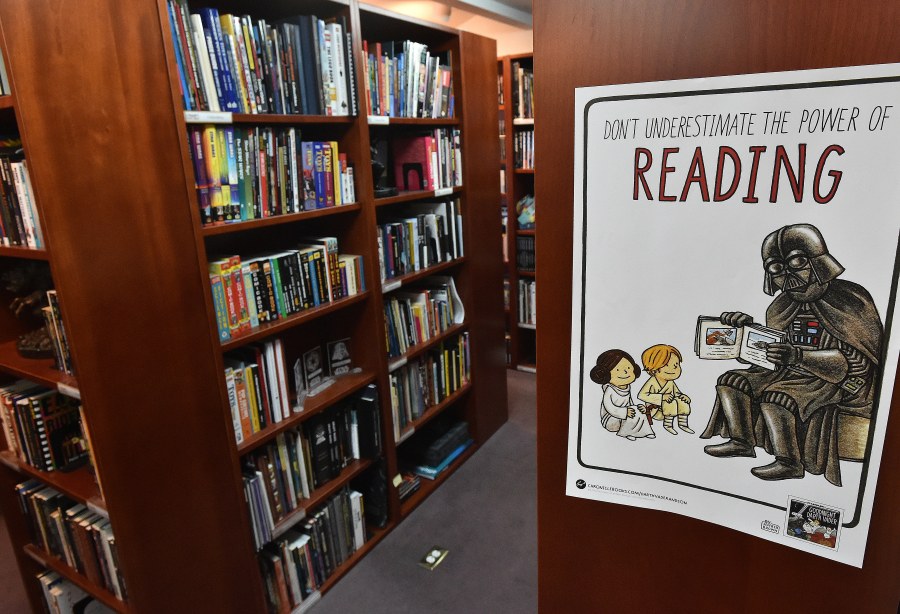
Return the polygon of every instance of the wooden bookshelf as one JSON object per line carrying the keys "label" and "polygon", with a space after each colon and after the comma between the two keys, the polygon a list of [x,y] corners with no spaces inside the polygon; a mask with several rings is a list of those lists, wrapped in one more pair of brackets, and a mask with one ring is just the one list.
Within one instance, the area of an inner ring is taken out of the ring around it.
{"label": "wooden bookshelf", "polygon": [[89,468],[85,466],[69,472],[58,471],[48,472],[42,471],[17,459],[10,451],[2,451],[0,455],[0,463],[24,475],[23,482],[27,477],[35,478],[57,490],[76,501],[89,505],[96,511],[105,512],[106,506],[102,498],[96,481]]}
{"label": "wooden bookshelf", "polygon": [[507,312],[507,333],[509,337],[509,367],[515,369],[521,363],[534,363],[536,351],[535,325],[522,325],[519,320],[519,279],[535,279],[534,272],[523,271],[517,268],[517,237],[535,237],[535,229],[519,229],[517,222],[516,205],[523,196],[535,194],[535,169],[516,168],[514,156],[514,135],[522,129],[534,129],[534,117],[516,117],[518,109],[513,103],[513,63],[517,62],[527,69],[533,69],[533,54],[519,54],[498,58],[498,73],[503,76],[504,100],[507,104],[498,106],[506,127],[505,152],[500,164],[506,175],[507,191],[503,199],[507,206],[507,222],[506,249],[508,256],[506,275],[509,285],[509,296],[510,306]]}
{"label": "wooden bookshelf", "polygon": [[[419,504],[507,420],[503,357],[502,263],[495,247],[500,238],[493,207],[498,197],[496,122],[493,117],[496,46],[493,40],[361,5],[355,0],[314,0],[301,6],[278,0],[262,9],[248,0],[223,0],[217,8],[274,22],[300,12],[328,19],[344,17],[351,33],[360,113],[354,117],[185,113],[166,0],[134,0],[125,10],[114,0],[73,0],[58,6],[19,0],[0,3],[0,21],[14,96],[0,98],[0,108],[10,108],[23,136],[48,251],[0,248],[0,257],[46,260],[51,268],[78,375],[77,381],[51,369],[48,361],[27,361],[17,356],[13,323],[0,334],[0,373],[76,392],[81,397],[106,498],[101,502],[89,473],[38,474],[0,452],[0,502],[33,611],[42,611],[43,596],[33,576],[42,569],[59,570],[60,562],[27,545],[30,539],[15,493],[15,484],[33,476],[107,512],[115,531],[121,571],[128,588],[128,603],[117,602],[108,591],[76,577],[71,580],[117,611],[169,611],[265,612],[267,603],[241,477],[244,456],[309,418],[345,400],[374,381],[378,387],[383,462],[388,478],[388,522],[326,580],[319,593],[330,589],[410,512],[390,483],[398,471],[398,445],[394,442],[383,308],[384,293],[435,274],[452,275],[466,310],[465,329],[471,337],[471,369],[479,381],[447,400],[443,409],[468,422],[475,445],[414,499]],[[338,207],[217,226],[202,226],[188,131],[196,123],[299,126],[305,139],[334,140],[355,168],[357,202]],[[211,253],[249,254],[288,248],[299,236],[338,236],[340,253],[363,255],[366,291],[259,327],[223,344],[219,340],[207,269]],[[316,342],[350,337],[353,365],[363,371],[342,378],[307,402],[304,410],[236,445],[224,372],[225,354],[244,345],[277,337],[283,341],[289,365]],[[415,40],[452,55],[455,118],[382,120],[366,116],[361,40]],[[459,198],[466,257],[384,282],[380,281],[375,227],[387,208],[447,196]],[[440,126],[460,129],[464,187],[375,199],[369,164],[371,128],[382,138]],[[308,515],[352,481],[364,478],[375,461],[352,463],[300,505]],[[414,356],[453,333],[448,333],[412,350]],[[56,32],[52,46],[39,32]],[[311,596],[297,611],[306,611],[316,600]],[[210,3],[190,2],[192,11]]]}
{"label": "wooden bookshelf", "polygon": [[49,255],[46,250],[24,247],[0,246],[0,256],[34,260],[40,260],[44,261],[49,260]]}

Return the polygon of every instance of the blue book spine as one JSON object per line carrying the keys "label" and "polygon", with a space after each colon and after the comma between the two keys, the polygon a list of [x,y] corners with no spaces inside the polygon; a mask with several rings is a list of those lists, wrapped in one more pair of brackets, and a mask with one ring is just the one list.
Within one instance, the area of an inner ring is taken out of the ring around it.
{"label": "blue book spine", "polygon": [[233,77],[230,68],[231,64],[226,54],[218,11],[213,8],[203,8],[199,11],[207,36],[207,43],[210,48],[210,55],[215,55],[218,66],[219,80],[221,87],[221,96],[224,110],[234,112],[239,112],[240,108],[238,104]]}

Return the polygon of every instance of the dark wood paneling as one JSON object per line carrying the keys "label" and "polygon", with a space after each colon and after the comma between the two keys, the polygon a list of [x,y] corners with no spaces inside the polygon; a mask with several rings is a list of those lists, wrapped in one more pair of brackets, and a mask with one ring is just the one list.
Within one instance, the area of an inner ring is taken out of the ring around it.
{"label": "dark wood paneling", "polygon": [[206,311],[204,273],[199,267],[182,150],[163,42],[170,33],[161,24],[156,0],[123,3],[101,0],[63,2],[4,1],[0,7],[16,84],[19,116],[37,198],[44,213],[44,227],[53,246],[52,265],[85,405],[129,591],[144,612],[162,612],[176,603],[185,611],[249,612],[262,604],[261,585],[242,512],[244,508],[229,425],[222,418],[221,396],[213,356],[217,349]]}
{"label": "dark wood paneling", "polygon": [[[889,469],[880,476],[864,566],[861,570],[806,554],[722,527],[671,514],[565,497],[571,304],[571,250],[574,88],[583,86],[900,61],[900,4],[886,0],[861,3],[759,0],[755,2],[682,0],[562,0],[534,3],[535,70],[540,76],[536,108],[546,110],[536,128],[541,173],[534,178],[542,217],[537,232],[540,328],[538,335],[538,436],[539,604],[542,612],[649,612],[653,611],[734,612],[780,611],[789,612],[896,612],[900,590],[900,523],[895,512],[900,504],[900,477]],[[900,464],[900,421],[890,421],[881,465],[890,469]]]}

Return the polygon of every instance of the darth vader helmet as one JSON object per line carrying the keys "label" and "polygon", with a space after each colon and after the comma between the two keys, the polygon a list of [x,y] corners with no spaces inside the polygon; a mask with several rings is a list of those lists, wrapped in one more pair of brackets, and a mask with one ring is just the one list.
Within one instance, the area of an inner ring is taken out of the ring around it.
{"label": "darth vader helmet", "polygon": [[781,228],[769,234],[763,241],[761,252],[765,272],[764,291],[772,297],[778,290],[801,292],[814,282],[825,283],[835,278],[845,270],[836,259],[830,255],[823,237],[817,228],[808,224],[793,224]]}

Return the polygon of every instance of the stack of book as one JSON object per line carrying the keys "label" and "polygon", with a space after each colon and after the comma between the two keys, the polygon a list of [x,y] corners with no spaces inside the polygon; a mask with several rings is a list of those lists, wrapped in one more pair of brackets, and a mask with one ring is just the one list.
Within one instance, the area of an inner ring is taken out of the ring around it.
{"label": "stack of book", "polygon": [[395,42],[377,42],[363,41],[363,54],[368,115],[416,118],[445,118],[454,116],[454,101],[451,56],[449,52],[432,54],[424,44],[409,41]]}
{"label": "stack of book", "polygon": [[201,216],[204,225],[238,222],[337,206],[355,202],[354,171],[345,154],[339,152],[337,141],[302,141],[300,131],[294,127],[239,127],[204,124],[189,127],[189,135]]}
{"label": "stack of book", "polygon": [[310,239],[293,249],[246,258],[236,255],[215,259],[209,263],[209,275],[220,340],[224,341],[246,334],[263,323],[275,321],[314,307],[365,291],[365,279],[362,255],[339,255],[337,239],[333,237],[319,237]]}
{"label": "stack of book", "polygon": [[535,236],[519,236],[516,238],[517,248],[517,269],[524,271],[535,271]]}
{"label": "stack of book", "polygon": [[403,215],[379,225],[377,235],[380,271],[382,280],[389,279],[426,268],[442,262],[447,262],[463,256],[462,221],[458,199],[421,203],[406,207]]}
{"label": "stack of book", "polygon": [[514,141],[514,160],[515,168],[520,169],[535,169],[534,158],[534,129],[516,131]]}
{"label": "stack of book", "polygon": [[532,69],[523,68],[519,62],[512,62],[511,67],[511,72],[513,80],[512,94],[513,100],[513,110],[517,119],[534,118],[534,77]]}
{"label": "stack of book", "polygon": [[42,249],[45,245],[40,221],[26,161],[20,156],[21,140],[17,137],[0,139],[0,243],[4,246],[12,246]]}
{"label": "stack of book", "polygon": [[409,423],[421,416],[427,409],[438,404],[470,381],[469,334],[465,332],[442,343],[422,356],[393,371],[389,376],[391,389],[392,411],[395,440],[400,441],[401,433]]}
{"label": "stack of book", "polygon": [[403,191],[436,190],[462,186],[462,156],[459,128],[439,128],[427,133],[409,136],[397,136],[392,141],[395,186]]}
{"label": "stack of book", "polygon": [[401,482],[398,488],[399,497],[401,501],[404,501],[414,493],[419,490],[421,481],[419,476],[409,471],[405,471],[401,473]]}
{"label": "stack of book", "polygon": [[88,461],[89,453],[83,432],[79,402],[75,399],[61,394],[55,390],[50,390],[26,380],[21,380],[0,388],[0,413],[7,449],[14,453],[19,460],[43,471],[67,470]]}
{"label": "stack of book", "polygon": [[33,479],[16,485],[17,494],[30,522],[34,543],[52,556],[56,557],[97,585],[105,587],[123,601],[127,598],[125,586],[119,571],[118,554],[114,534],[107,518],[70,499],[39,481]]}
{"label": "stack of book", "polygon": [[54,364],[55,368],[69,375],[74,374],[69,344],[61,315],[58,297],[56,290],[50,290],[46,293],[48,305],[41,309],[47,331],[53,344],[54,358]]}
{"label": "stack of book", "polygon": [[236,440],[239,445],[249,436],[262,430],[268,425],[275,424],[289,417],[292,412],[292,405],[289,397],[286,360],[281,339],[276,339],[248,345],[225,356],[225,377]]}
{"label": "stack of book", "polygon": [[518,296],[519,300],[518,311],[518,324],[536,325],[536,282],[533,280],[520,279],[518,282]]}
{"label": "stack of book", "polygon": [[361,493],[345,487],[299,526],[286,532],[284,536],[275,543],[269,545],[259,554],[269,608],[273,612],[288,612],[317,597],[319,589],[338,567],[365,544],[367,538],[363,512],[363,497]]}
{"label": "stack of book", "polygon": [[186,0],[168,0],[167,5],[182,96],[186,110],[255,113],[328,115],[354,115],[358,113],[352,52],[352,35],[343,16],[327,22],[314,16],[301,15],[271,24],[262,19],[220,13],[214,8],[204,8],[190,14]]}

